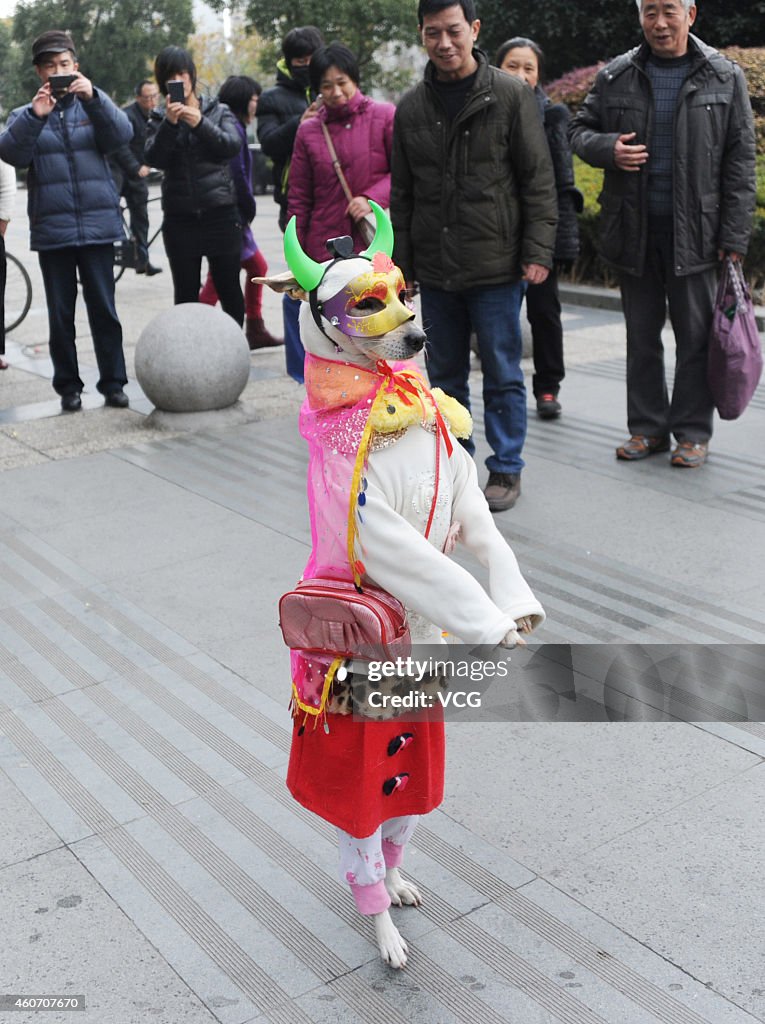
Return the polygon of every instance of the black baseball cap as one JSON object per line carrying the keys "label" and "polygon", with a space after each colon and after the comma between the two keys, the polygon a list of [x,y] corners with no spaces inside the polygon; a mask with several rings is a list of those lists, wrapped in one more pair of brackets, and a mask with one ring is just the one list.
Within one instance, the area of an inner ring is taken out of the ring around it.
{"label": "black baseball cap", "polygon": [[59,53],[70,51],[76,56],[75,45],[70,35],[62,30],[50,30],[41,34],[32,43],[32,58],[33,64],[39,63],[43,55],[53,53]]}

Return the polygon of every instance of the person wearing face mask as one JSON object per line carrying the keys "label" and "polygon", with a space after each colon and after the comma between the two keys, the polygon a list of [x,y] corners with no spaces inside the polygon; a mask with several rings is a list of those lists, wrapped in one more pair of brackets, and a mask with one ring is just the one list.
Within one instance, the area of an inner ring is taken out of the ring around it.
{"label": "person wearing face mask", "polygon": [[[390,202],[390,166],[395,109],[392,104],[374,101],[362,93],[359,87],[359,68],[355,55],[341,43],[334,42],[314,53],[310,65],[311,84],[322,100],[318,115],[305,121],[298,130],[293,154],[288,209],[289,217],[296,216],[298,237],[305,252],[319,263],[327,259],[326,239],[343,235],[352,236],[356,253],[366,248],[367,240],[362,232],[362,222],[371,211],[370,198],[386,209]],[[352,197],[347,196],[334,163],[336,157]]]}
{"label": "person wearing face mask", "polygon": [[561,307],[558,289],[558,270],[570,270],[579,252],[579,236],[577,214],[583,210],[583,196],[575,185],[572,154],[567,135],[569,113],[565,104],[553,104],[540,85],[544,68],[544,55],[537,43],[525,37],[514,37],[500,46],[494,61],[496,67],[524,81],[534,90],[552,159],[558,200],[558,222],[556,234],[553,265],[545,282],[528,285],[526,293],[526,313],[532,332],[534,370],[533,389],[538,416],[543,419],[554,419],[560,416],[561,406],[558,397],[560,385],[565,376]]}
{"label": "person wearing face mask", "polygon": [[[257,136],[263,152],[273,163],[274,199],[279,206],[279,226],[284,232],[287,222],[287,201],[291,159],[297,131],[302,122],[315,116],[319,107],[311,93],[308,66],[314,52],[325,44],[319,29],[313,26],[295,27],[287,33],[282,42],[282,58],[277,65],[276,84],[262,93],[257,112]],[[304,351],[299,335],[298,320],[299,304],[285,295],[283,302],[286,368],[288,374],[300,384],[303,380]]]}

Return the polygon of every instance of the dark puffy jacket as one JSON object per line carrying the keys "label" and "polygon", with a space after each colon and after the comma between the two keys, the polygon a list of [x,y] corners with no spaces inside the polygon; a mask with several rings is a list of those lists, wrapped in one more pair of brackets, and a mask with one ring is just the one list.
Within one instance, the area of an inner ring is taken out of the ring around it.
{"label": "dark puffy jacket", "polygon": [[305,88],[291,77],[285,61],[281,60],[277,66],[276,86],[264,91],[258,100],[257,119],[257,135],[264,154],[273,161],[274,200],[286,210],[289,167],[296,135],[302,115],[310,104],[310,95]]}
{"label": "dark puffy jacket", "polygon": [[479,69],[463,108],[451,123],[433,86],[434,66],[428,62],[424,81],[403,96],[395,116],[392,164],[391,212],[396,238],[395,259],[408,279],[449,291],[507,283],[520,277],[522,262],[552,266],[557,216],[557,202],[551,161],[534,94],[521,81],[490,66],[483,51],[473,50]]}
{"label": "dark puffy jacket", "polygon": [[558,222],[555,242],[554,259],[566,263],[574,261],[579,253],[579,231],[577,214],[583,210],[583,195],[576,187],[571,149],[568,138],[569,110],[564,104],[554,104],[538,86],[535,92],[542,109],[544,128],[552,159],[558,200]]}
{"label": "dark puffy jacket", "polygon": [[228,162],[239,153],[241,141],[235,116],[227,106],[214,99],[201,104],[202,119],[194,129],[182,122],[174,125],[164,117],[164,111],[154,111],[149,120],[145,153],[147,163],[164,171],[162,186],[163,210],[166,216],[196,216],[211,209],[236,205],[236,195]]}
{"label": "dark puffy jacket", "polygon": [[28,167],[28,210],[30,226],[30,246],[32,250],[45,250],[114,242],[123,236],[118,193],[110,172],[106,156],[131,139],[132,129],[127,118],[101,90],[95,89],[91,101],[83,101],[71,94],[58,102],[53,112],[46,118],[37,118],[29,104],[11,112],[5,129],[0,135],[0,159],[16,167]]}
{"label": "dark puffy jacket", "polygon": [[[677,98],[674,141],[674,231],[675,273],[681,277],[716,266],[718,248],[744,254],[748,246],[756,199],[754,126],[745,78],[739,66],[691,35],[689,41],[691,68]],[[636,140],[650,147],[654,113],[652,90],[644,65],[651,51],[646,43],[614,59],[599,73],[591,91],[570,125],[570,136],[575,153],[592,165],[605,168],[604,186],[600,196],[600,252],[607,261],[621,271],[640,277],[644,271],[648,228],[647,200],[648,174],[618,170],[614,161],[614,147],[620,133],[636,132]]]}

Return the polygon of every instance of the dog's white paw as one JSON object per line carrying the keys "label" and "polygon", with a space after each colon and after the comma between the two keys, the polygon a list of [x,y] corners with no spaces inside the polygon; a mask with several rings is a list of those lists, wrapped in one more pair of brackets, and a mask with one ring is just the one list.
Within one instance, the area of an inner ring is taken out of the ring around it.
{"label": "dog's white paw", "polygon": [[374,916],[374,921],[376,937],[382,960],[394,969],[400,969],[404,967],[407,961],[408,947],[390,918],[388,910]]}
{"label": "dog's white paw", "polygon": [[393,905],[398,906],[420,906],[422,902],[421,894],[415,885],[411,882],[402,878],[396,867],[387,870],[384,883]]}

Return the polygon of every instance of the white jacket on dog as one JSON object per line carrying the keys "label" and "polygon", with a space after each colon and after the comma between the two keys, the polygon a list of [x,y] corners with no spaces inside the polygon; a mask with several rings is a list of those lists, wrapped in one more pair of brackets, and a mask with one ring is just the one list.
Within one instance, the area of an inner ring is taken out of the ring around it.
{"label": "white jacket on dog", "polygon": [[[424,536],[435,484],[435,436],[428,430],[417,424],[390,445],[370,453],[366,473],[368,484],[363,520],[358,529],[368,579],[391,593],[411,612],[410,629],[414,643],[436,642],[444,630],[468,645],[499,644],[524,616],[530,618],[534,627],[544,621],[545,613],[521,574],[515,556],[498,529],[477,481],[476,465],[455,438],[451,458],[441,442],[437,505],[429,537]],[[323,334],[306,303],[300,311],[300,334],[306,351],[322,358],[372,368],[379,357],[390,361],[412,357],[412,349],[406,345],[406,324],[381,338],[350,338],[325,321]],[[459,539],[489,571],[489,594],[473,576],[442,552],[452,527],[458,523],[460,528]],[[319,297],[335,295],[360,272],[369,272],[368,260],[346,259],[329,268],[319,289]],[[315,513],[322,514],[321,502],[314,502]],[[327,468],[331,465],[332,454],[327,455]],[[327,515],[333,515],[331,508],[324,506]]]}

